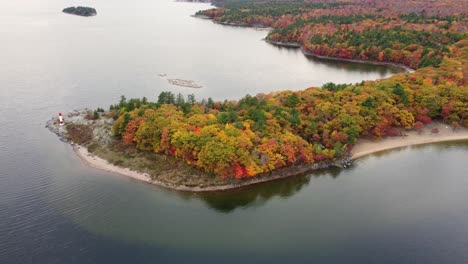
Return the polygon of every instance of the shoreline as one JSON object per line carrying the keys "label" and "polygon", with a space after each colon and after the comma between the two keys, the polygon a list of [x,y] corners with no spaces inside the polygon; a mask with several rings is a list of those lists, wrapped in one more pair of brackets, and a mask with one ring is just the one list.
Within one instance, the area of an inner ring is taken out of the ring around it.
{"label": "shoreline", "polygon": [[317,163],[309,165],[302,165],[281,169],[268,175],[264,175],[249,179],[240,180],[238,184],[234,183],[223,185],[202,187],[196,186],[176,185],[161,181],[151,179],[149,174],[132,170],[128,168],[117,166],[108,162],[108,161],[89,152],[86,147],[75,144],[71,145],[73,150],[83,164],[90,167],[108,172],[115,173],[129,178],[175,191],[194,192],[207,192],[228,191],[246,187],[253,185],[290,177],[305,173],[329,168],[339,166],[336,164],[340,164],[341,160],[333,163]]}
{"label": "shoreline", "polygon": [[317,55],[307,51],[301,46],[301,50],[304,55],[307,56],[324,60],[331,60],[344,62],[348,62],[364,64],[372,65],[387,66],[403,69],[405,73],[409,74],[415,72],[415,70],[410,68],[406,65],[388,62],[369,61],[365,60],[351,59],[340,58],[327,56]]}
{"label": "shoreline", "polygon": [[388,66],[398,68],[404,70],[405,73],[412,73],[416,71],[410,68],[406,65],[388,62],[369,61],[365,60],[351,59],[340,58],[327,56],[317,55],[310,52],[306,51],[302,45],[297,43],[287,43],[269,40],[265,38],[264,41],[270,44],[278,47],[282,47],[294,49],[301,49],[301,52],[306,56],[316,58],[322,60],[330,60],[343,62],[347,62],[365,64],[371,65]]}
{"label": "shoreline", "polygon": [[128,168],[120,167],[116,166],[101,158],[97,156],[90,153],[89,152],[86,147],[79,145],[75,144],[71,145],[74,152],[85,165],[94,168],[113,173],[115,173],[126,176],[133,179],[150,183],[152,182],[148,174],[135,171],[131,170]]}
{"label": "shoreline", "polygon": [[269,30],[269,31],[273,30],[273,28],[259,24],[257,25],[251,25],[244,23],[227,22],[217,21],[212,18],[208,16],[202,15],[191,15],[191,17],[207,20],[211,20],[213,23],[222,25],[226,26],[237,27],[249,28],[263,30]]}
{"label": "shoreline", "polygon": [[[149,174],[114,165],[103,159],[93,154],[89,153],[86,147],[76,145],[72,145],[73,150],[83,163],[88,166],[105,171],[122,175],[137,180],[175,191],[194,192],[205,192],[228,191],[246,187],[257,184],[291,177],[310,172],[327,169],[334,167],[340,167],[347,158],[328,163],[317,163],[309,165],[301,165],[280,169],[268,175],[262,175],[255,178],[241,180],[237,183],[230,183],[225,185],[205,186],[194,186],[178,185],[156,180],[152,180]],[[404,136],[393,137],[374,141],[366,139],[360,139],[350,153],[350,159],[354,161],[370,155],[389,150],[404,148],[417,145],[424,145],[434,143],[455,141],[468,140],[468,129],[459,127],[457,131],[452,131],[452,128],[440,123],[433,123],[423,129],[423,133],[419,134],[415,131],[406,132]],[[430,132],[431,128],[443,126],[438,134],[433,134]]]}
{"label": "shoreline", "polygon": [[[231,22],[226,22],[216,21],[211,18],[208,18],[208,19],[213,21],[213,23],[222,25],[227,26],[236,27],[240,27],[256,29],[269,30],[271,30],[271,27],[269,27],[261,25],[252,25],[239,23]],[[202,19],[204,19],[203,17]]]}
{"label": "shoreline", "polygon": [[289,48],[297,49],[301,48],[301,45],[297,43],[291,42],[287,43],[285,42],[281,42],[269,40],[265,38],[263,40],[268,43],[275,46]]}
{"label": "shoreline", "polygon": [[[427,128],[423,129],[422,134],[419,134],[415,131],[406,132],[407,135],[395,137],[389,137],[375,141],[367,139],[359,139],[358,141],[351,151],[351,156],[352,160],[357,160],[365,157],[374,154],[390,150],[400,149],[413,146],[424,145],[435,143],[458,141],[468,140],[468,128],[459,127],[457,131],[453,131],[452,128],[441,123],[431,123]],[[429,129],[439,127],[440,131],[436,134],[431,133]]]}

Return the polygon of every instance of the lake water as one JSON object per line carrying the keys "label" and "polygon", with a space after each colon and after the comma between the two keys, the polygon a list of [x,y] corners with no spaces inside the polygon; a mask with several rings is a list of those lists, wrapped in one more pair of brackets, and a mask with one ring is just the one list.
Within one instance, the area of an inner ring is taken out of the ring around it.
{"label": "lake water", "polygon": [[[314,173],[225,193],[209,194],[190,194],[170,191],[83,166],[68,145],[62,143],[44,127],[45,121],[57,113],[85,107],[105,107],[117,101],[122,93],[128,97],[147,97],[154,100],[161,91],[194,93],[197,98],[238,99],[244,95],[318,86],[330,81],[339,83],[384,78],[396,73],[395,69],[365,65],[322,61],[306,58],[297,50],[276,48],[262,41],[267,31],[216,25],[209,21],[189,17],[198,10],[208,8],[207,4],[176,3],[170,0],[115,1],[47,1],[18,0],[1,3],[0,16],[0,263],[205,263],[468,263],[468,188],[467,143],[443,144],[401,150],[362,159],[351,169]],[[98,16],[86,18],[62,14],[61,9],[71,5],[88,5],[97,8]],[[171,86],[161,73],[170,78],[191,79],[204,86],[201,90]]]}

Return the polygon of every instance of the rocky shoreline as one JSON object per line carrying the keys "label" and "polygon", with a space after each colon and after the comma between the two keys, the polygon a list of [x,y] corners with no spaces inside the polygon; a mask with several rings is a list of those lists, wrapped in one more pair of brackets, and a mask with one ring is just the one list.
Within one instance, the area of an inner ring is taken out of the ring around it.
{"label": "rocky shoreline", "polygon": [[281,47],[292,48],[301,48],[301,45],[297,43],[289,42],[289,43],[273,41],[265,38],[264,41],[275,46]]}
{"label": "rocky shoreline", "polygon": [[[264,29],[268,29],[271,28],[260,24],[255,25],[251,25],[244,23],[227,22],[217,21],[213,20],[214,23],[228,26],[239,27],[257,28]],[[211,19],[210,17],[209,19]]]}
{"label": "rocky shoreline", "polygon": [[71,140],[69,134],[67,130],[67,126],[71,124],[75,125],[94,126],[93,133],[93,140],[100,144],[104,145],[109,144],[113,141],[111,137],[111,127],[114,120],[111,118],[106,118],[101,113],[99,120],[93,120],[90,118],[91,110],[86,108],[79,110],[75,110],[64,115],[65,125],[60,126],[58,117],[53,117],[47,121],[45,127],[58,136],[59,140],[65,143],[73,145],[77,144]]}

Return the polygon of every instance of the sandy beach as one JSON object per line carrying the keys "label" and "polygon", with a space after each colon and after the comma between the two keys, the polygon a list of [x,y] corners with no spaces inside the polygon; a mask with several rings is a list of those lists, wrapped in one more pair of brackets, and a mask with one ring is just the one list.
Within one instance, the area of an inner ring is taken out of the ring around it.
{"label": "sandy beach", "polygon": [[116,173],[137,180],[152,184],[166,188],[181,191],[201,192],[212,191],[216,191],[227,190],[237,188],[242,186],[230,185],[210,187],[198,187],[179,185],[175,185],[168,183],[156,180],[152,180],[148,174],[139,172],[122,167],[114,165],[103,159],[99,157],[88,152],[85,146],[73,145],[73,149],[83,163],[84,164],[91,167],[109,172]]}
{"label": "sandy beach", "polygon": [[[378,140],[374,140],[360,139],[351,151],[352,158],[353,160],[361,158],[371,154],[387,150],[417,145],[427,144],[439,142],[444,142],[462,140],[468,140],[468,129],[460,127],[455,132],[450,126],[440,123],[433,123],[424,128],[421,134],[419,134],[415,131],[409,131],[405,132],[405,136],[394,137],[390,137]],[[439,129],[439,133],[431,133],[431,129],[436,127]]]}
{"label": "sandy beach", "polygon": [[152,182],[149,175],[145,173],[142,173],[131,170],[130,169],[116,166],[101,158],[91,154],[85,147],[74,145],[73,149],[78,156],[82,161],[85,164],[91,167],[95,168],[114,173],[116,173],[127,176],[134,179],[151,183]]}

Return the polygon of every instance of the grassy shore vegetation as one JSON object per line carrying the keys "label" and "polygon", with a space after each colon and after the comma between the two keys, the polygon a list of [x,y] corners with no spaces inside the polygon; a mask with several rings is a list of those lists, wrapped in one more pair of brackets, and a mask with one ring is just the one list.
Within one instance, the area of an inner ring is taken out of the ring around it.
{"label": "grassy shore vegetation", "polygon": [[339,84],[329,83],[320,88],[311,88],[301,91],[285,91],[253,96],[248,95],[238,101],[215,102],[211,99],[197,101],[192,94],[187,98],[167,92],[160,93],[157,102],[148,102],[147,98],[127,100],[123,95],[119,103],[111,106],[109,115],[114,115],[113,133],[121,146],[132,146],[143,153],[155,153],[170,157],[199,169],[205,174],[222,178],[244,178],[267,174],[279,169],[300,165],[330,162],[343,156],[360,137],[378,138],[401,135],[405,130],[420,129],[435,119],[440,120],[456,129],[460,126],[468,127],[468,87],[465,82],[468,57],[468,40],[462,40],[449,47],[438,67],[423,67],[410,74],[399,74],[384,80],[366,81],[356,84]]}
{"label": "grassy shore vegetation", "polygon": [[406,1],[393,0],[383,1],[349,0],[344,1],[302,0],[215,0],[214,3],[218,8],[200,11],[196,14],[212,18],[215,22],[248,26],[264,26],[274,28],[265,39],[277,43],[295,43],[300,45],[306,53],[324,57],[400,64],[415,69],[429,66],[438,67],[446,53],[452,52],[449,47],[454,43],[467,38],[468,24],[468,6],[464,0],[444,0],[429,2],[424,0]]}
{"label": "grassy shore vegetation", "polygon": [[184,160],[178,159],[172,156],[163,154],[146,151],[141,151],[133,146],[130,146],[124,142],[119,141],[112,144],[104,146],[94,143],[88,146],[88,151],[93,154],[105,160],[114,165],[143,173],[147,173],[152,180],[162,182],[174,186],[199,187],[199,188],[221,186],[232,184],[234,179],[216,177],[212,174],[206,173],[199,169],[193,166],[189,166]]}

